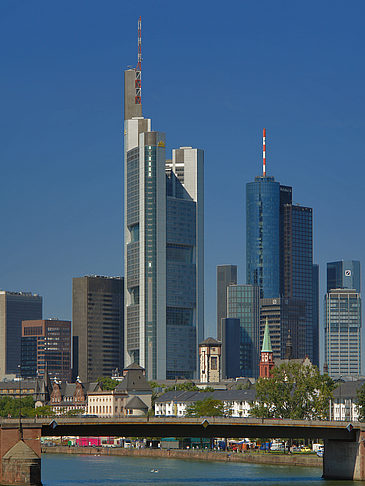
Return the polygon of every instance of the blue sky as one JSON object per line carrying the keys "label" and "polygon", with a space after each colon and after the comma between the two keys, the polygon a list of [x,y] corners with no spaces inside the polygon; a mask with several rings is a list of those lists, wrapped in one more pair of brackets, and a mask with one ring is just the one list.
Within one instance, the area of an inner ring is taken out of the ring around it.
{"label": "blue sky", "polygon": [[360,1],[262,1],[194,2],[65,0],[61,2],[2,0],[0,4],[0,131],[2,230],[1,234],[0,287],[7,290],[39,292],[44,298],[44,317],[71,318],[71,277],[87,274],[123,275],[122,260],[123,174],[121,133],[122,73],[127,66],[136,64],[137,18],[143,16],[143,113],[152,119],[153,129],[166,131],[168,148],[189,145],[205,149],[205,223],[206,335],[216,335],[215,265],[229,263],[239,265],[239,283],[245,283],[245,184],[261,171],[261,128],[267,128],[267,171],[279,181],[294,188],[294,201],[314,208],[314,258],[321,270],[321,303],[323,299],[326,262],[339,259],[359,259],[364,265],[364,149],[364,29],[365,4]]}

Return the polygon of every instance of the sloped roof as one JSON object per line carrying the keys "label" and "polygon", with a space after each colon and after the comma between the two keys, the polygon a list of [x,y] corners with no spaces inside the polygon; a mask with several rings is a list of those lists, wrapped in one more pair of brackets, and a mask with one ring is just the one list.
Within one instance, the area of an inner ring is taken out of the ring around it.
{"label": "sloped roof", "polygon": [[144,370],[144,368],[137,363],[135,362],[131,364],[128,367],[124,368],[124,371],[129,370]]}
{"label": "sloped roof", "polygon": [[357,391],[360,387],[364,385],[365,381],[365,380],[358,380],[356,381],[350,381],[341,383],[333,392],[334,399],[335,398],[343,398],[341,399],[350,398],[357,398]]}
{"label": "sloped roof", "polygon": [[209,337],[200,343],[200,347],[201,345],[216,346],[222,345],[221,344],[221,342],[220,342],[215,339],[211,337]]}
{"label": "sloped roof", "polygon": [[160,397],[156,399],[156,403],[176,401],[177,402],[184,403],[182,402],[191,403],[203,400],[207,398],[223,401],[253,401],[256,397],[256,392],[255,387],[247,390],[217,390],[213,392],[185,391],[171,391],[167,392]]}
{"label": "sloped roof", "polygon": [[152,393],[152,390],[145,376],[142,372],[143,368],[139,368],[137,369],[133,368],[128,371],[123,379],[119,385],[114,390],[118,392],[124,391],[131,392],[135,391],[140,392],[148,392]]}
{"label": "sloped roof", "polygon": [[272,349],[270,335],[269,329],[268,320],[266,320],[264,335],[264,337],[261,352],[272,352]]}
{"label": "sloped roof", "polygon": [[3,459],[40,459],[34,451],[22,440],[21,440],[15,444],[3,457]]}
{"label": "sloped roof", "polygon": [[127,403],[125,408],[128,409],[133,409],[148,410],[148,407],[139,397],[135,396],[134,397],[130,399]]}

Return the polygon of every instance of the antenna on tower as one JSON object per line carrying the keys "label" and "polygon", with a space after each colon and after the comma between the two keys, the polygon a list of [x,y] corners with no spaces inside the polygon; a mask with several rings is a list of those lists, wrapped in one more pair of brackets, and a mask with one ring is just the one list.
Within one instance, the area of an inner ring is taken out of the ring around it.
{"label": "antenna on tower", "polygon": [[135,104],[141,104],[141,77],[142,61],[141,40],[141,17],[139,17],[138,24],[138,61],[135,70],[136,77],[135,78]]}
{"label": "antenna on tower", "polygon": [[263,177],[266,177],[266,130],[267,129],[263,128]]}

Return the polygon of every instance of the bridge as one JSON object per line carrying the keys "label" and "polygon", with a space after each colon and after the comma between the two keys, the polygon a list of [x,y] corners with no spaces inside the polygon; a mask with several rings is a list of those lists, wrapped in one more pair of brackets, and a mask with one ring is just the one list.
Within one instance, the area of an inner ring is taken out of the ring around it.
{"label": "bridge", "polygon": [[[0,476],[0,484],[20,484],[14,473],[24,470],[23,484],[40,484],[41,436],[110,436],[133,437],[200,437],[212,438],[216,437],[237,438],[249,437],[254,438],[301,438],[324,439],[325,447],[323,466],[323,477],[327,479],[342,479],[365,480],[365,424],[334,421],[302,421],[267,419],[211,417],[203,418],[133,417],[111,418],[56,417],[48,418],[22,419],[22,430],[19,430],[19,419],[0,419],[0,453],[1,457]],[[28,455],[32,466],[30,470],[23,458]],[[35,473],[39,463],[39,476]],[[22,445],[23,451],[19,451]]]}

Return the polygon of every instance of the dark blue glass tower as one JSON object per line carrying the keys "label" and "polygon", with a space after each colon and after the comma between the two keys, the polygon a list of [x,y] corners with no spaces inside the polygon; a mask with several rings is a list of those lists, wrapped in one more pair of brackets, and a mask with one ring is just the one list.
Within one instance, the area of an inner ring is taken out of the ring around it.
{"label": "dark blue glass tower", "polygon": [[268,298],[278,297],[280,292],[280,184],[272,177],[260,177],[255,177],[255,181],[246,185],[246,278],[247,284],[258,285],[261,290],[261,297]]}

